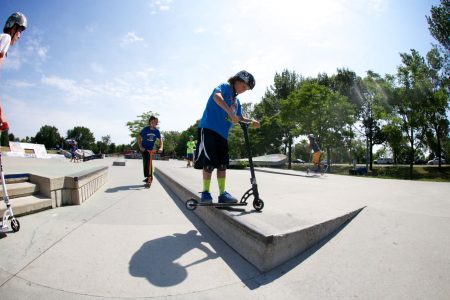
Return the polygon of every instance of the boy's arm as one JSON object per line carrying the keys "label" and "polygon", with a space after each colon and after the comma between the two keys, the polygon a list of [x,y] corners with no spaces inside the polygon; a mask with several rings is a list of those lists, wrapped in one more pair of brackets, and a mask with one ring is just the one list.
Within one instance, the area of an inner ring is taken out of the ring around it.
{"label": "boy's arm", "polygon": [[3,114],[3,112],[1,104],[0,105],[0,131],[4,131],[10,128],[9,127],[9,126]]}
{"label": "boy's arm", "polygon": [[158,151],[161,153],[162,151],[163,153],[163,138],[160,138],[160,147]]}
{"label": "boy's arm", "polygon": [[232,123],[235,124],[239,121],[239,118],[237,117],[226,103],[221,93],[220,92],[216,92],[213,97],[214,100],[216,104],[220,107],[227,113],[230,118]]}
{"label": "boy's arm", "polygon": [[142,139],[140,135],[140,133],[137,137],[137,141],[139,148],[141,152],[144,152],[145,149],[144,148],[142,145]]}

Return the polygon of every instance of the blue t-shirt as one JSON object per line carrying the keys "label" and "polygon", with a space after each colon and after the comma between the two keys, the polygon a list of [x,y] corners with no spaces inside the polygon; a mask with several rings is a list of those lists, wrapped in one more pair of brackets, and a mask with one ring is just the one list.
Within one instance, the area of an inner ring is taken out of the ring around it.
{"label": "blue t-shirt", "polygon": [[152,129],[148,126],[147,126],[142,129],[140,133],[142,145],[146,150],[153,150],[156,139],[161,139],[160,131],[156,128]]}
{"label": "blue t-shirt", "polygon": [[202,117],[199,124],[199,128],[206,128],[212,130],[216,132],[226,139],[228,139],[229,131],[233,124],[227,120],[228,114],[214,101],[213,97],[215,93],[220,92],[223,98],[226,103],[234,112],[238,117],[242,116],[240,101],[236,97],[230,84],[228,83],[223,83],[216,87],[213,91],[211,95],[208,100],[207,104]]}

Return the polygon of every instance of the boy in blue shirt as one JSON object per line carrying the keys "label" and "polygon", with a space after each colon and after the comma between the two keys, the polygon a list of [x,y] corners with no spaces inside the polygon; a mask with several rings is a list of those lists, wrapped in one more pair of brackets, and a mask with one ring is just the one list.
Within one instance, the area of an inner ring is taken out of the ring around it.
{"label": "boy in blue shirt", "polygon": [[228,83],[223,83],[214,89],[208,100],[206,107],[198,127],[198,142],[195,153],[194,162],[194,168],[203,170],[202,174],[203,178],[203,190],[201,193],[201,202],[212,202],[212,198],[210,192],[210,183],[213,170],[217,168],[217,177],[219,188],[219,192],[218,203],[236,203],[237,199],[230,195],[225,189],[226,170],[229,164],[228,141],[228,137],[229,131],[232,126],[240,121],[251,122],[253,127],[258,128],[260,122],[243,117],[239,100],[236,96],[254,88],[255,82],[253,75],[244,70],[239,72],[234,76],[228,79]]}
{"label": "boy in blue shirt", "polygon": [[158,151],[161,153],[163,150],[163,141],[160,132],[156,127],[158,123],[158,118],[151,116],[148,121],[149,125],[143,128],[137,138],[137,142],[142,153],[143,159],[143,167],[144,175],[145,179],[143,181],[147,183],[148,187],[151,183],[153,178],[153,167],[151,164],[152,160],[149,151],[153,151],[155,141],[158,139],[160,140],[160,147]]}

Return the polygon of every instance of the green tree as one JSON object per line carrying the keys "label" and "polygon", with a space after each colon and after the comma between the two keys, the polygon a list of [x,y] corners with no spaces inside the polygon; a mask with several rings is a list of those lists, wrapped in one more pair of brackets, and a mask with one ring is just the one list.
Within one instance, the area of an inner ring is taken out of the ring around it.
{"label": "green tree", "polygon": [[[396,93],[396,97],[393,98],[394,102],[395,112],[399,117],[401,121],[401,127],[408,140],[409,148],[409,157],[414,158],[416,149],[421,146],[425,133],[424,129],[427,125],[426,114],[426,107],[430,104],[429,100],[431,96],[431,84],[428,75],[428,70],[423,57],[415,50],[411,50],[411,54],[405,53],[400,54],[402,59],[402,64],[398,68],[397,77],[399,84]],[[412,180],[413,172],[413,159],[410,159],[410,177]]]}
{"label": "green tree", "polygon": [[49,149],[53,148],[57,145],[61,145],[63,144],[63,140],[58,130],[55,126],[45,125],[40,128],[34,139],[35,142],[39,144],[44,144],[47,149]]}
{"label": "green tree", "polygon": [[318,83],[305,82],[284,101],[282,103],[283,116],[294,122],[299,134],[305,135],[310,133],[314,134],[321,148],[327,150],[327,157],[330,163],[332,148],[339,144],[344,143],[345,138],[352,134],[350,128],[354,121],[354,106],[347,101],[347,98]]}
{"label": "green tree", "polygon": [[442,141],[449,135],[449,121],[447,115],[449,108],[450,91],[449,86],[450,80],[448,70],[446,67],[446,58],[442,55],[435,45],[427,54],[427,64],[429,79],[431,82],[431,91],[428,98],[428,105],[424,107],[426,119],[428,119],[425,137],[425,142],[438,157],[442,157]]}
{"label": "green tree", "polygon": [[441,4],[438,6],[432,6],[431,11],[431,16],[426,16],[428,23],[430,32],[435,39],[450,53],[450,0],[441,0]]}
{"label": "green tree", "polygon": [[289,169],[291,166],[293,140],[296,136],[297,132],[292,120],[285,116],[280,115],[281,111],[281,101],[288,98],[291,93],[297,89],[303,78],[294,71],[285,70],[280,74],[276,73],[274,77],[274,85],[267,90],[261,102],[255,105],[254,112],[254,116],[260,121],[261,127],[255,134],[252,145],[254,144],[258,152],[252,152],[256,155],[261,151],[264,153],[274,153],[279,152],[279,147],[284,144],[285,153],[287,152],[289,159]]}
{"label": "green tree", "polygon": [[[181,157],[183,156],[181,152],[180,150],[180,154],[177,154],[177,147],[180,142],[179,143],[180,137],[180,133],[177,131],[165,131],[161,133],[164,137],[164,154],[167,156],[175,158],[177,157]],[[184,149],[184,152],[186,152],[186,149]]]}
{"label": "green tree", "polygon": [[80,126],[76,127],[72,129],[67,131],[67,139],[74,139],[78,144],[78,148],[83,149],[92,149],[95,144],[95,138],[92,132],[88,128]]}

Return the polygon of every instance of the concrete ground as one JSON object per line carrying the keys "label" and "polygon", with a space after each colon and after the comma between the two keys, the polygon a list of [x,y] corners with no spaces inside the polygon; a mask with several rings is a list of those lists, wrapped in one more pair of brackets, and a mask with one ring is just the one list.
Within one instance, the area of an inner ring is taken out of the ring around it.
{"label": "concrete ground", "polygon": [[[450,295],[450,202],[450,184],[443,183],[384,180],[341,176],[307,177],[302,172],[285,172],[292,175],[257,172],[260,193],[265,202],[263,213],[241,214],[253,221],[262,220],[261,226],[266,230],[284,229],[305,222],[313,222],[317,214],[324,216],[343,206],[366,205],[365,209],[341,230],[306,252],[267,273],[261,273],[220,239],[191,212],[169,191],[156,180],[150,189],[143,189],[141,160],[127,160],[126,166],[112,166],[114,159],[95,160],[77,164],[30,159],[24,163],[13,158],[4,158],[4,166],[6,174],[36,169],[51,174],[70,173],[101,164],[109,166],[109,182],[81,206],[69,206],[20,217],[21,228],[18,233],[5,233],[0,240],[0,299],[7,299],[203,299],[274,299],[381,299],[448,299]],[[227,185],[231,193],[238,196],[250,187],[248,170],[228,170]],[[166,163],[179,168],[179,173],[196,188],[200,189],[201,178],[199,171],[184,168],[184,162],[161,162],[156,166],[164,168]],[[270,185],[282,178],[283,186]],[[217,191],[215,180],[212,181],[213,195]]]}

